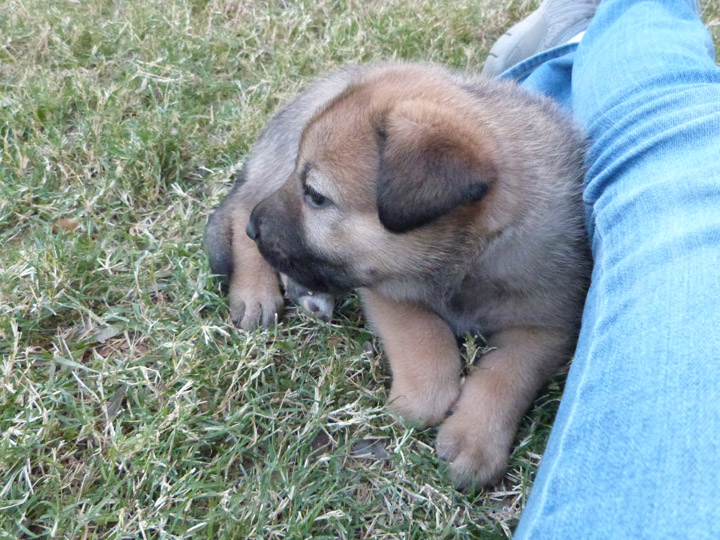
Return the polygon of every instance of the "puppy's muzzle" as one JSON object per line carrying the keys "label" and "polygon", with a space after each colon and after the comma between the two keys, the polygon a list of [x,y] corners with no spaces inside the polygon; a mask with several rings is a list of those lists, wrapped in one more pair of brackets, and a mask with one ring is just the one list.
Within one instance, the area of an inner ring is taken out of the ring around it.
{"label": "puppy's muzzle", "polygon": [[297,219],[298,212],[287,201],[282,199],[282,193],[277,193],[258,204],[253,210],[246,228],[246,234],[254,241],[265,260],[278,271],[287,275],[306,288],[316,292],[335,294],[346,292],[358,286],[351,277],[342,261],[330,258],[312,249],[308,246],[304,232]]}

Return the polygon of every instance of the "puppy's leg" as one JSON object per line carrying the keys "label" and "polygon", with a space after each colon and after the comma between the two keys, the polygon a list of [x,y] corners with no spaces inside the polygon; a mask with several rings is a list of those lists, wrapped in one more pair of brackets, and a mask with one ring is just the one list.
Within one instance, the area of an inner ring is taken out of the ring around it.
{"label": "puppy's leg", "polygon": [[519,421],[542,386],[560,363],[567,358],[568,337],[540,329],[518,328],[500,332],[494,335],[489,344],[496,348],[485,355],[464,382],[460,396],[452,409],[452,415],[447,418],[440,428],[437,436],[436,449],[439,456],[449,461],[453,481],[460,488],[474,488],[499,481],[506,469],[511,446]]}
{"label": "puppy's leg", "polygon": [[389,360],[393,375],[389,407],[415,425],[426,427],[440,423],[460,392],[460,357],[455,338],[450,328],[440,317],[420,306],[387,299],[366,289],[361,289],[361,295],[366,315],[381,339]]}
{"label": "puppy's leg", "polygon": [[211,272],[218,275],[224,285],[228,285],[229,277],[232,273],[233,260],[232,257],[232,217],[229,206],[225,204],[221,204],[209,217],[206,227],[203,239],[203,245],[208,257]]}
{"label": "puppy's leg", "polygon": [[232,246],[233,268],[230,280],[229,295],[230,313],[232,322],[244,330],[251,331],[261,325],[266,327],[272,325],[276,317],[282,313],[284,304],[277,273],[262,257],[255,244],[246,234],[245,229],[249,221],[251,210],[242,204],[238,204],[233,208],[232,227]]}

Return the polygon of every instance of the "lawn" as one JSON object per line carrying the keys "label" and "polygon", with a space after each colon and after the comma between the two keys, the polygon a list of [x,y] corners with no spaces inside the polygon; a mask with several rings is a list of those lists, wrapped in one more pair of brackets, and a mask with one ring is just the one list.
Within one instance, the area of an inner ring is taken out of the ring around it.
{"label": "lawn", "polygon": [[[561,394],[563,375],[552,382],[523,421],[506,478],[496,487],[470,496],[454,490],[432,448],[434,432],[408,429],[384,410],[390,375],[381,347],[366,326],[355,297],[340,303],[331,323],[321,323],[291,309],[274,329],[246,334],[231,326],[226,302],[202,252],[201,239],[207,216],[229,190],[231,179],[269,114],[315,76],[338,64],[392,57],[441,61],[460,68],[479,69],[494,39],[537,5],[527,0],[262,1],[258,0],[117,1],[107,0],[4,0],[0,10],[0,538],[137,539],[214,538],[259,539],[352,538],[403,539],[504,538],[510,536],[529,493]],[[704,17],[719,42],[720,9],[706,0]],[[462,350],[470,363],[482,344],[468,341]]]}

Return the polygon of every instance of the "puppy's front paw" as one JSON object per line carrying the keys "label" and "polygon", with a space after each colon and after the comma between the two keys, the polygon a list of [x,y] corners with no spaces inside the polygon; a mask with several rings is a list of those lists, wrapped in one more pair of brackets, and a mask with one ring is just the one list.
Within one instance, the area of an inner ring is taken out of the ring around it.
{"label": "puppy's front paw", "polygon": [[407,381],[398,379],[393,381],[390,392],[389,405],[390,410],[399,415],[410,424],[417,427],[424,428],[440,424],[445,418],[448,411],[457,398],[460,392],[460,380],[458,376],[450,380],[443,380],[439,377],[421,384],[416,381],[414,385]]}
{"label": "puppy's front paw", "polygon": [[284,309],[284,302],[278,286],[273,287],[266,287],[231,289],[230,294],[230,313],[233,323],[238,327],[246,331],[252,331],[260,326],[267,327],[271,326]]}
{"label": "puppy's front paw", "polygon": [[436,452],[440,458],[448,461],[452,481],[460,490],[474,490],[485,485],[491,485],[499,481],[506,470],[513,433],[512,428],[508,429],[504,424],[503,419],[498,417],[492,409],[485,410],[468,406],[461,398],[451,414],[440,427],[436,441]]}

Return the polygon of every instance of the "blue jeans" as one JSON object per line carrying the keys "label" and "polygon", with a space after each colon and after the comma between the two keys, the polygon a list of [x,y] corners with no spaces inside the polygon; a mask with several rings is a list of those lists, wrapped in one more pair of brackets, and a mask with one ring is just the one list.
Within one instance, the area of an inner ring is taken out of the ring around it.
{"label": "blue jeans", "polygon": [[503,74],[561,101],[584,127],[590,139],[584,200],[594,259],[594,269],[577,350],[548,446],[515,539],[720,539],[720,70],[714,63],[711,40],[689,0],[603,0],[581,43],[562,47],[524,61]]}

